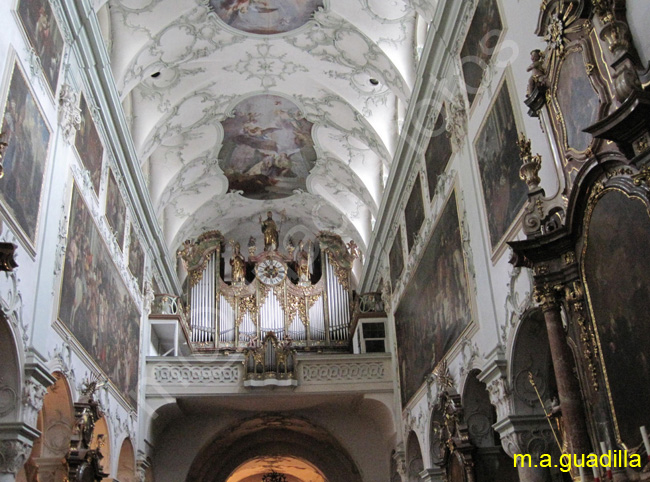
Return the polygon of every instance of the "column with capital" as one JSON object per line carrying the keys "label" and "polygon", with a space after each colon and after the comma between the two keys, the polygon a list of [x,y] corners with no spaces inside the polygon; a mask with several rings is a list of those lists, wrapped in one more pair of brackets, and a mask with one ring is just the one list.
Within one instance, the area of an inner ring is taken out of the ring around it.
{"label": "column with capital", "polygon": [[[561,300],[566,290],[564,284],[544,283],[537,283],[534,296],[542,309],[546,325],[557,386],[560,405],[565,423],[565,434],[567,445],[571,454],[586,455],[591,453],[585,416],[578,378],[574,375],[574,361],[569,347],[561,316]],[[591,476],[587,475],[587,480],[591,480]]]}

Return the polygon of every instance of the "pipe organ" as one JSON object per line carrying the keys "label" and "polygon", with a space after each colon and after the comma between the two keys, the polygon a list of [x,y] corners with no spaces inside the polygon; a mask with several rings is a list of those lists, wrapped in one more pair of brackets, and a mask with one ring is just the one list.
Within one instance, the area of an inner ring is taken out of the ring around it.
{"label": "pipe organ", "polygon": [[223,253],[226,248],[225,239],[219,231],[209,231],[193,241],[186,241],[178,253],[188,273],[185,283],[184,294],[187,318],[190,322],[192,344],[196,350],[229,350],[256,347],[271,333],[278,340],[288,341],[295,347],[348,347],[350,337],[351,305],[350,281],[352,264],[358,253],[352,241],[347,247],[339,236],[325,232],[320,232],[313,246],[287,247],[286,252],[280,252],[274,243],[265,244],[265,250],[256,255],[256,247],[249,245],[248,260],[239,253],[239,244],[232,243],[232,254],[229,261],[231,268],[231,279],[224,279],[225,265]]}

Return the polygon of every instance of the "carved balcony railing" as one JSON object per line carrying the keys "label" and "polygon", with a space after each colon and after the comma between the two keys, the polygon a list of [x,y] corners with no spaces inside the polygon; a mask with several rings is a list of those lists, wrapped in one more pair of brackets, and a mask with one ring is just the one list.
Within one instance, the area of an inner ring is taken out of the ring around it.
{"label": "carved balcony railing", "polygon": [[[255,374],[250,373],[246,354],[239,352],[232,352],[228,354],[196,354],[185,357],[148,357],[146,364],[146,396],[155,407],[154,399],[158,399],[160,403],[167,403],[170,397],[229,395],[248,395],[254,387],[263,386],[264,377],[273,375]],[[275,370],[276,382],[284,377],[291,383],[266,383],[273,387],[275,393],[318,394],[345,393],[389,393],[393,392],[392,361],[390,353],[373,353],[361,354],[339,353],[295,352],[292,362],[288,362],[286,376],[283,366],[277,367],[277,360],[266,365]],[[251,383],[259,375],[262,380]]]}

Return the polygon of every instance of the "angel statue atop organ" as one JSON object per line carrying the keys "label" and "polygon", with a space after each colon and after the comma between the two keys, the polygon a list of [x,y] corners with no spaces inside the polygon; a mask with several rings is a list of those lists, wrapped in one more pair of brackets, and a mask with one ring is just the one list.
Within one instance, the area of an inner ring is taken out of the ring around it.
{"label": "angel statue atop organ", "polygon": [[237,243],[232,243],[233,247],[233,253],[232,257],[230,261],[232,276],[232,284],[240,284],[244,282],[246,269],[245,265],[245,261],[244,257],[240,254],[240,246],[239,242],[235,242]]}
{"label": "angel statue atop organ", "polygon": [[304,246],[304,242],[301,240],[299,243],[299,250],[297,254],[297,259],[299,282],[300,285],[310,285],[310,273],[311,255],[310,257],[311,249],[311,240],[308,244],[308,248],[305,250]]}
{"label": "angel statue atop organ", "polygon": [[261,215],[259,219],[264,237],[264,251],[276,251],[278,244],[278,230],[277,226],[275,222],[272,218],[272,211],[267,211],[267,220],[262,220]]}

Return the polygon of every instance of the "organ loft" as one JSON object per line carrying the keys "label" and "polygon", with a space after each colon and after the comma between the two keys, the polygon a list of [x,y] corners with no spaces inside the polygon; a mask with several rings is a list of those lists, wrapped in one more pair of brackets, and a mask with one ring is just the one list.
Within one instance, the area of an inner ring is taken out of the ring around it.
{"label": "organ loft", "polygon": [[296,247],[293,239],[287,238],[285,247],[279,247],[280,230],[270,210],[264,219],[259,217],[263,244],[258,251],[255,234],[249,237],[247,259],[242,255],[240,242],[233,240],[227,241],[219,231],[205,232],[193,241],[186,240],[178,254],[187,273],[183,299],[185,313],[189,321],[193,345],[202,351],[240,350],[258,345],[269,335],[302,350],[344,349],[349,345],[351,312],[351,273],[353,264],[360,254],[353,240],[346,245],[338,235],[322,231],[312,240],[301,239]]}

